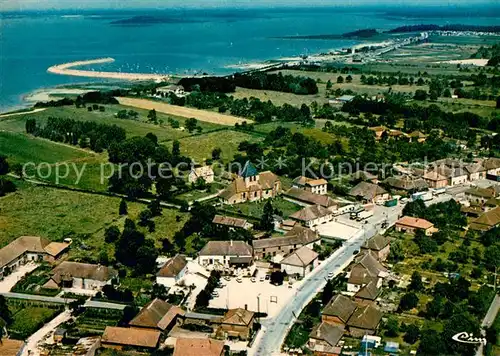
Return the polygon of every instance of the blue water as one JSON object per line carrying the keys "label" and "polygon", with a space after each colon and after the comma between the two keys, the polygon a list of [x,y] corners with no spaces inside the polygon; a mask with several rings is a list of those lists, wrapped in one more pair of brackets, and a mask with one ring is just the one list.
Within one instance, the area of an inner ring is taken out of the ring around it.
{"label": "blue water", "polygon": [[[349,46],[356,42],[349,40],[289,40],[272,38],[281,36],[327,34],[339,34],[365,28],[387,29],[407,24],[432,23],[462,23],[482,25],[497,25],[500,15],[494,16],[484,13],[471,16],[469,12],[452,13],[436,18],[435,13],[429,15],[387,14],[387,9],[361,8],[352,7],[343,9],[327,8],[220,10],[183,10],[155,11],[151,10],[83,12],[77,17],[67,17],[65,13],[47,12],[43,13],[1,14],[0,30],[0,111],[19,106],[24,95],[40,88],[72,83],[95,82],[100,80],[56,75],[45,72],[49,66],[66,62],[112,56],[117,62],[94,68],[138,72],[186,73],[203,72],[220,74],[230,72],[226,65],[251,62],[317,52]],[[162,19],[168,17],[168,21],[152,24],[114,25],[112,21],[147,15]]]}

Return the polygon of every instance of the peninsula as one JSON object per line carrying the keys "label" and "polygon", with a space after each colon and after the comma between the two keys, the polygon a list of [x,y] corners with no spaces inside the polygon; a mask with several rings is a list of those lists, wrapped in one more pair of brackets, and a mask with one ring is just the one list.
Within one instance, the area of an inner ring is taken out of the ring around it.
{"label": "peninsula", "polygon": [[108,57],[98,59],[79,61],[72,62],[56,65],[49,67],[47,71],[54,74],[76,76],[82,77],[105,78],[123,80],[151,80],[160,81],[169,79],[170,75],[149,73],[135,73],[115,72],[97,71],[89,70],[73,69],[74,67],[78,67],[86,65],[93,65],[98,64],[111,63],[115,61],[113,58]]}

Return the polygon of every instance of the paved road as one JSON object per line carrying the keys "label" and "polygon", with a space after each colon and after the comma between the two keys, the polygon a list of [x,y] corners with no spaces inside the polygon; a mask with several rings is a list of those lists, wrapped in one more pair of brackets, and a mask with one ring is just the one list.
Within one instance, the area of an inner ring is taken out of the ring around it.
{"label": "paved road", "polygon": [[[46,296],[20,293],[8,293],[0,293],[0,294],[7,298],[11,298],[43,302],[61,304],[68,304],[76,300],[71,298],[66,298]],[[108,309],[122,310],[128,305],[109,302],[87,300],[84,305],[84,307],[88,307]]]}
{"label": "paved road", "polygon": [[[487,327],[488,328],[492,325],[500,308],[500,296],[497,294],[491,304],[489,309],[482,322],[481,326],[482,328],[481,333],[484,338],[486,331]],[[484,354],[483,351],[483,345],[481,344],[478,348],[476,352],[476,356],[481,356]]]}
{"label": "paved road", "polygon": [[252,347],[249,351],[249,355],[260,355],[264,356],[275,355],[279,355],[282,344],[296,317],[312,298],[325,286],[328,274],[332,272],[336,275],[342,272],[343,269],[350,264],[354,257],[354,251],[359,250],[361,245],[369,238],[373,236],[379,231],[381,223],[387,219],[389,225],[394,224],[402,210],[401,205],[396,208],[392,208],[387,216],[380,216],[379,220],[372,220],[359,231],[331,256],[309,275],[303,283],[292,302],[284,306],[280,313],[273,318],[266,319],[262,321],[262,329]]}

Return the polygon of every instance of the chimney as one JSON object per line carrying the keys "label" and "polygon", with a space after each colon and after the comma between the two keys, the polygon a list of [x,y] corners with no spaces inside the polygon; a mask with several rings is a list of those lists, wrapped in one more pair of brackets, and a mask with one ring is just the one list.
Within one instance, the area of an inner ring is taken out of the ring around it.
{"label": "chimney", "polygon": [[246,303],[244,306],[245,311],[246,310],[248,310],[248,306]]}

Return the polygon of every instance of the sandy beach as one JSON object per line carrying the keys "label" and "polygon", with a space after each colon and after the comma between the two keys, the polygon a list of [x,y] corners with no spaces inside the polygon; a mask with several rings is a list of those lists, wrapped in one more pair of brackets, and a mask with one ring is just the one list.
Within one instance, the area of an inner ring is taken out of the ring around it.
{"label": "sandy beach", "polygon": [[72,69],[72,68],[85,65],[111,63],[115,61],[113,58],[107,57],[109,58],[104,58],[72,62],[52,66],[47,69],[48,72],[54,74],[75,76],[84,77],[101,78],[123,80],[151,80],[160,81],[167,80],[171,77],[169,75],[142,73],[133,73],[111,72],[100,71],[84,70]]}

